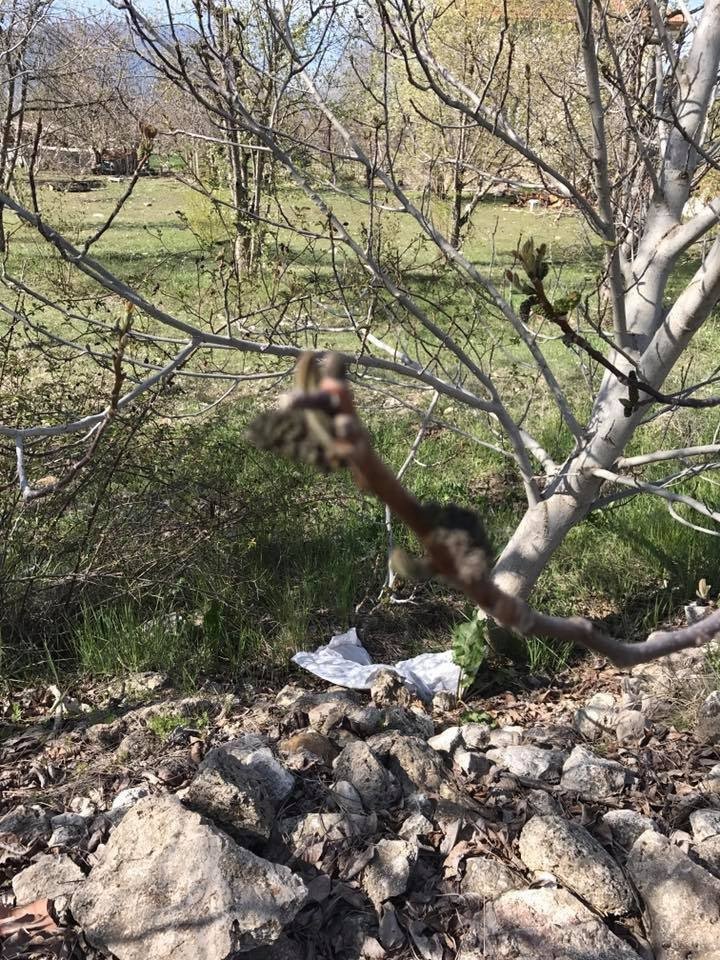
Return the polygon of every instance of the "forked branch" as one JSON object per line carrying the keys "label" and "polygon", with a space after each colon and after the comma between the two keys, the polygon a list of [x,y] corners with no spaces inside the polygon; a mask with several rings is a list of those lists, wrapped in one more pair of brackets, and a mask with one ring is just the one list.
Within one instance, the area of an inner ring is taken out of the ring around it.
{"label": "forked branch", "polygon": [[372,493],[415,533],[425,549],[425,558],[415,567],[451,583],[501,625],[525,636],[544,636],[579,645],[604,656],[621,667],[648,662],[686,648],[702,646],[720,632],[720,609],[697,623],[677,630],[653,632],[644,642],[630,643],[610,636],[583,617],[560,618],[541,613],[522,600],[502,591],[491,578],[489,550],[479,516],[466,509],[422,504],[403,485],[373,449],[370,437],[359,419],[345,375],[343,361],[335,354],[327,355],[324,374],[320,374],[313,354],[303,354],[297,366],[295,390],[285,395],[280,408],[259,416],[251,427],[250,438],[256,445],[329,470],[348,465],[360,490]]}

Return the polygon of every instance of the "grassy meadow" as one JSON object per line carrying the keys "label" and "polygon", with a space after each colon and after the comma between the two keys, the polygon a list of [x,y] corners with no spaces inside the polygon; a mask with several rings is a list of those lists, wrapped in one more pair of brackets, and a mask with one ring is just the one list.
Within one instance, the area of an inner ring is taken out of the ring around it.
{"label": "grassy meadow", "polygon": [[[284,676],[290,655],[358,622],[364,626],[366,642],[377,657],[409,656],[422,650],[448,647],[450,626],[468,613],[464,602],[437,584],[422,588],[411,604],[377,603],[385,574],[386,546],[383,510],[359,494],[345,474],[325,477],[254,450],[244,440],[246,425],[260,406],[271,404],[287,377],[243,385],[202,416],[193,415],[225,394],[224,382],[182,380],[158,408],[130,410],[105,437],[92,466],[56,497],[24,507],[18,502],[11,451],[5,450],[0,498],[0,674],[11,678],[34,672],[166,669],[190,685],[203,673],[268,680]],[[536,589],[536,603],[549,611],[596,616],[627,637],[647,630],[691,599],[700,576],[718,587],[720,537],[704,536],[674,522],[661,501],[635,497],[593,516],[567,539]],[[92,248],[97,260],[177,317],[223,327],[216,277],[227,245],[222,222],[202,198],[171,178],[143,178],[111,229]],[[453,427],[432,427],[405,480],[420,497],[467,504],[479,510],[500,549],[524,508],[523,492],[506,459],[476,441],[497,442],[487,421],[442,399],[435,415]],[[408,219],[389,212],[379,219],[384,261],[409,290],[438,303],[481,361],[493,350],[514,413],[521,412],[536,376],[516,338],[487,313],[477,293],[451,276]],[[592,292],[599,256],[576,217],[563,210],[530,211],[494,200],[478,206],[463,252],[501,284],[521,236],[548,243],[552,257],[551,289]],[[73,374],[61,350],[36,351],[29,344],[5,370],[0,389],[4,421],[22,423],[39,409],[44,423],[87,413],[100,406],[97,378]],[[268,290],[285,295],[330,289],[339,276],[351,291],[367,281],[326,242],[309,243],[281,229],[262,266],[260,279],[241,292],[249,316]],[[83,311],[112,320],[120,306],[59,260],[33,231],[6,215],[13,241],[7,267],[11,275],[44,292],[62,290]],[[401,401],[387,394],[380,379],[363,378],[357,396],[379,449],[393,466],[403,463],[429,393],[412,388]],[[40,189],[44,219],[78,243],[93,233],[115,204],[125,185],[111,181],[84,195]],[[713,439],[714,413],[683,410],[669,421],[661,417],[638,437],[632,452]],[[567,348],[548,329],[543,351],[582,413],[587,407],[586,384]],[[554,406],[548,401],[535,404],[526,423],[552,455],[561,458],[570,441]],[[695,380],[712,369],[720,355],[720,325],[714,317],[698,337],[686,375]],[[310,231],[323,228],[319,216],[300,195],[288,191],[281,197],[283,214]],[[29,321],[70,339],[79,335],[78,321],[44,310],[32,310]],[[327,197],[339,217],[354,225],[365,209],[344,196]],[[531,668],[552,669],[558,656],[541,642],[530,647]],[[683,488],[717,506],[717,487],[697,479]],[[247,357],[233,354],[212,358],[230,373],[249,369]],[[444,228],[448,207],[436,200],[430,214]],[[356,349],[354,333],[334,336],[336,347]],[[384,328],[391,343],[396,329],[389,313]]]}

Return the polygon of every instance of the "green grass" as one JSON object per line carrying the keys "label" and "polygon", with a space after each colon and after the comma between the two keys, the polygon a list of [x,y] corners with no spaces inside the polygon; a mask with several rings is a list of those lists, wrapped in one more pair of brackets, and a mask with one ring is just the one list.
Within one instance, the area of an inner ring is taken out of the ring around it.
{"label": "green grass", "polygon": [[[348,476],[323,477],[247,447],[243,431],[258,405],[269,404],[282,385],[250,387],[199,420],[127,415],[106,436],[94,465],[73,484],[73,493],[21,510],[9,484],[0,495],[0,527],[6,535],[0,558],[0,673],[81,670],[104,673],[162,668],[189,685],[204,673],[275,679],[285,674],[291,653],[318,644],[365,616],[379,594],[386,568],[383,510],[357,492]],[[590,613],[626,637],[642,634],[692,596],[700,576],[718,584],[720,538],[704,537],[674,522],[661,502],[639,497],[600,513],[572,532],[537,587],[536,603],[552,613]],[[180,318],[220,326],[216,274],[227,237],[210,207],[173,179],[146,178],[93,252],[105,265]],[[418,497],[467,504],[479,510],[498,549],[505,542],[523,510],[522,492],[505,459],[472,440],[496,440],[485,420],[443,399],[435,412],[469,437],[444,429],[433,431],[405,479]],[[503,362],[497,380],[513,411],[519,414],[536,375],[523,365],[524,349],[472,291],[443,265],[407,217],[383,215],[384,257],[410,290],[438,301],[468,347],[487,360],[489,343]],[[507,293],[503,273],[521,236],[550,244],[555,288],[591,290],[597,271],[597,254],[576,217],[547,212],[534,213],[494,201],[479,206],[464,250],[468,258],[488,271]],[[55,359],[29,349],[1,387],[5,418],[25,423],[35,410],[47,421],[87,412],[87,397],[104,396],[109,376],[97,371],[58,377]],[[378,656],[407,656],[426,648],[447,648],[452,624],[462,618],[464,603],[436,584],[421,593],[418,607],[381,608],[368,620],[368,642]],[[81,311],[111,322],[122,307],[59,261],[33,232],[7,219],[15,235],[9,266],[44,290],[58,290]],[[243,290],[243,310],[260,301],[269,282],[282,293],[328,289],[333,283],[328,244],[306,249],[297,238],[282,234],[290,250],[281,280],[270,255],[257,282]],[[88,195],[42,191],[46,220],[79,241],[91,234],[115,203],[124,185],[111,182]],[[400,466],[417,429],[417,416],[400,406],[383,411],[377,381],[358,384],[357,397],[379,450],[392,466]],[[637,435],[630,452],[712,438],[713,415],[683,410],[667,430],[661,421]],[[568,453],[572,441],[550,400],[531,409],[526,424],[556,459]],[[544,345],[545,354],[583,413],[583,384],[566,346],[554,339]],[[223,386],[186,381],[160,413],[180,415],[218,398]],[[720,343],[716,318],[701,331],[693,355],[693,377],[712,368]],[[566,661],[569,651],[535,640],[527,648],[532,670],[552,670]],[[280,192],[285,211],[312,229],[322,225],[317,213],[294,191]],[[367,279],[351,262],[340,262],[348,296],[360,298]],[[351,199],[332,197],[339,218],[355,223],[363,209]],[[72,325],[43,311],[34,317],[67,336]],[[435,202],[430,213],[440,226],[447,224],[447,205]],[[428,396],[413,389],[406,397],[411,406],[426,408]],[[246,358],[222,355],[225,369],[239,370]],[[358,340],[344,333],[335,346],[355,350]],[[714,495],[696,482],[685,487],[703,498]],[[98,335],[98,341],[112,349],[112,336]],[[251,369],[268,368],[261,357]],[[388,319],[389,339],[398,332]],[[398,542],[411,545],[399,528]]]}
{"label": "green grass", "polygon": [[210,726],[210,717],[206,711],[196,715],[188,717],[178,713],[171,712],[154,714],[147,719],[147,728],[163,741],[168,740],[178,727],[187,727],[202,732]]}

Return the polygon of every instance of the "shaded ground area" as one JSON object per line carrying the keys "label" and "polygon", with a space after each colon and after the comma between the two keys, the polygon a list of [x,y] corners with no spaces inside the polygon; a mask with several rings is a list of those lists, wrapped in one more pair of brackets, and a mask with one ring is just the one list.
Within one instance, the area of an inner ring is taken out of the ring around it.
{"label": "shaded ground area", "polygon": [[[681,930],[668,930],[667,904],[656,900],[668,881],[656,873],[670,863],[700,890],[682,889],[693,937],[715,922],[703,897],[720,882],[720,714],[704,651],[694,651],[628,674],[588,660],[552,678],[502,672],[464,704],[439,694],[430,708],[389,677],[382,674],[368,697],[314,683],[304,675],[278,692],[207,683],[198,693],[183,697],[161,674],[135,674],[122,681],[17,689],[3,701],[0,734],[0,924],[3,957],[98,957],[171,956],[190,956],[225,957],[207,947],[230,935],[235,910],[265,919],[242,932],[244,950],[258,949],[257,957],[296,960],[303,957],[422,957],[426,960],[491,957],[638,958],[699,956]],[[217,915],[177,892],[178,862],[186,829],[203,856],[187,854],[187,883],[221,889],[235,869],[291,870],[297,895],[291,904],[261,897],[250,909],[237,889]],[[150,896],[144,885],[168,884],[169,896],[133,910]],[[191,817],[163,854],[165,831]],[[133,849],[148,871],[123,872]],[[157,841],[147,847],[146,823]],[[659,945],[670,937],[670,953]]]}

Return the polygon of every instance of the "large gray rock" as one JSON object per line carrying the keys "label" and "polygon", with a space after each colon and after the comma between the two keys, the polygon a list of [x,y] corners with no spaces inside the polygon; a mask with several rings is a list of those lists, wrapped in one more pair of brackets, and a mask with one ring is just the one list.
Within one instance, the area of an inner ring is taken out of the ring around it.
{"label": "large gray rock", "polygon": [[720,960],[720,881],[658,833],[646,832],[635,843],[628,859],[627,868],[644,902],[649,922],[649,934],[655,953],[656,960]]}
{"label": "large gray rock", "polygon": [[88,838],[88,820],[77,813],[66,812],[51,818],[52,833],[48,841],[48,848],[72,848],[82,845]]}
{"label": "large gray rock", "polygon": [[379,707],[409,706],[417,699],[398,673],[390,669],[382,669],[377,674],[371,685],[370,694],[373,703]]}
{"label": "large gray rock", "polygon": [[307,893],[304,883],[286,867],[267,862],[237,845],[232,839],[170,796],[143,799],[129,811],[111,835],[102,860],[72,897],[71,910],[92,945],[123,960],[223,960],[235,951],[242,952],[275,941],[305,902]]}
{"label": "large gray rock", "polygon": [[694,811],[690,816],[690,824],[692,829],[693,837],[696,842],[701,842],[710,838],[720,835],[720,810],[709,808]]}
{"label": "large gray rock", "polygon": [[189,806],[211,819],[228,832],[240,843],[253,845],[267,840],[270,836],[275,815],[275,810],[264,784],[250,767],[241,762],[221,747],[210,750],[200,765],[197,773],[187,790],[185,800]]}
{"label": "large gray rock", "polygon": [[289,819],[281,822],[282,829],[288,838],[288,844],[297,856],[301,856],[306,849],[320,840],[332,843],[352,838],[364,838],[373,835],[377,830],[378,823],[376,814],[359,814],[340,812],[324,812],[322,813],[308,813],[301,817]]}
{"label": "large gray rock", "polygon": [[698,712],[695,734],[701,742],[710,743],[717,743],[720,739],[720,690],[715,690],[709,694],[701,706]]}
{"label": "large gray rock", "polygon": [[13,877],[12,888],[18,905],[28,904],[38,899],[54,899],[72,894],[85,877],[79,866],[68,855],[42,855],[29,866]]}
{"label": "large gray rock", "polygon": [[536,816],[527,822],[521,833],[519,843],[521,859],[530,870],[552,873],[565,885],[574,891],[599,912],[615,915],[626,915],[633,910],[635,903],[631,889],[621,869],[601,845],[580,825],[558,816]]}
{"label": "large gray rock", "polygon": [[255,779],[261,781],[272,804],[277,809],[293,790],[295,778],[277,759],[261,737],[250,735],[227,742],[219,748],[251,771]]}
{"label": "large gray rock", "polygon": [[573,722],[574,728],[585,738],[592,741],[600,739],[604,734],[613,732],[617,721],[617,709],[614,698],[611,694],[600,692],[593,695],[584,706],[576,711]]}
{"label": "large gray rock", "polygon": [[434,750],[443,753],[452,753],[453,749],[461,742],[461,728],[458,726],[451,726],[432,737],[428,739],[428,745]]}
{"label": "large gray rock", "polygon": [[368,745],[360,740],[345,747],[334,762],[334,772],[336,781],[347,781],[355,787],[367,810],[385,809],[390,806],[399,798],[400,792],[397,782],[392,774],[383,766]]}
{"label": "large gray rock", "polygon": [[404,840],[381,839],[376,845],[373,858],[365,869],[363,880],[363,886],[371,901],[377,906],[390,898],[402,895],[407,889],[412,868],[416,861],[418,853],[417,844]]}
{"label": "large gray rock", "polygon": [[389,707],[381,711],[381,730],[396,730],[405,735],[421,737],[426,740],[432,737],[435,729],[434,724],[429,715],[422,710],[402,707]]}
{"label": "large gray rock", "polygon": [[394,775],[406,797],[418,792],[427,796],[458,800],[457,788],[450,782],[449,777],[438,754],[421,738],[402,735],[395,731],[388,731],[374,736],[368,740],[368,744],[376,755],[382,758]]}
{"label": "large gray rock", "polygon": [[637,744],[642,740],[646,733],[648,726],[648,722],[644,713],[639,710],[627,709],[621,711],[618,716],[615,728],[616,737],[619,743],[633,744]]}
{"label": "large gray rock", "polygon": [[0,836],[7,843],[14,847],[25,846],[29,847],[38,840],[47,838],[50,834],[52,829],[49,819],[45,813],[36,808],[20,805],[0,818]]}
{"label": "large gray rock", "polygon": [[487,749],[485,756],[499,767],[517,776],[543,781],[550,781],[559,779],[560,774],[566,754],[561,751],[523,744]]}
{"label": "large gray rock", "polygon": [[481,749],[488,745],[491,729],[489,725],[485,723],[475,722],[463,724],[460,730],[463,742],[467,749],[476,750]]}
{"label": "large gray rock", "polygon": [[599,801],[618,795],[624,789],[629,773],[620,763],[597,756],[582,746],[576,746],[564,764],[560,786],[566,791],[576,793],[585,799]]}
{"label": "large gray rock", "polygon": [[715,835],[706,837],[706,838],[695,843],[692,848],[693,859],[699,859],[704,867],[710,871],[715,877],[720,877],[720,835]]}
{"label": "large gray rock", "polygon": [[487,737],[487,742],[489,746],[498,748],[521,744],[524,739],[524,731],[522,727],[516,726],[506,726],[489,730]]}
{"label": "large gray rock", "polygon": [[470,777],[482,776],[488,773],[492,766],[491,761],[482,753],[459,746],[456,749],[453,755],[453,762],[455,766],[465,774]]}
{"label": "large gray rock", "polygon": [[486,944],[483,952],[476,955],[499,960],[639,960],[638,954],[626,943],[609,930],[603,922],[567,890],[550,888],[507,892],[486,908],[485,917]]}
{"label": "large gray rock", "polygon": [[657,829],[652,819],[636,811],[628,809],[617,809],[609,811],[603,815],[600,822],[602,831],[607,838],[622,849],[629,851],[635,842],[644,832]]}
{"label": "large gray rock", "polygon": [[525,880],[503,863],[489,857],[481,856],[468,859],[465,865],[465,872],[461,885],[461,892],[487,900],[492,900],[510,890],[516,890],[526,886]]}

